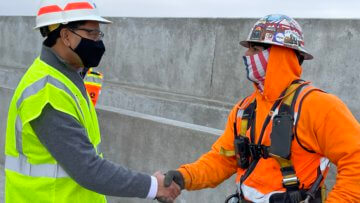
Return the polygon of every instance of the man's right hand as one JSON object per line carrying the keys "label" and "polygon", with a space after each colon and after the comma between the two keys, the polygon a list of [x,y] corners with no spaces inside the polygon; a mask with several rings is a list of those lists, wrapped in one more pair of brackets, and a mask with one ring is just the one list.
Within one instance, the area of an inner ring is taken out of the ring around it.
{"label": "man's right hand", "polygon": [[182,174],[179,171],[175,170],[171,170],[169,171],[165,174],[165,178],[164,183],[165,187],[171,186],[170,185],[173,181],[178,185],[179,185],[181,189],[184,189],[185,185],[184,179]]}
{"label": "man's right hand", "polygon": [[156,197],[157,200],[162,203],[173,203],[177,196],[180,195],[181,191],[181,187],[174,182],[171,182],[171,184],[167,186],[165,186],[164,181],[165,183],[165,178],[164,174],[159,171],[153,174],[156,178],[158,183],[158,189]]}

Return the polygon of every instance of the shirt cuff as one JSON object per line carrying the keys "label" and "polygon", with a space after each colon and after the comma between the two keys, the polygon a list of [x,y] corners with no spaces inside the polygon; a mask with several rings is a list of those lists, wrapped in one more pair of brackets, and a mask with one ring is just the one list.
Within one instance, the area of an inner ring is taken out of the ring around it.
{"label": "shirt cuff", "polygon": [[158,189],[158,183],[157,179],[153,176],[151,176],[151,184],[148,195],[147,195],[146,199],[155,199],[156,197],[156,196]]}

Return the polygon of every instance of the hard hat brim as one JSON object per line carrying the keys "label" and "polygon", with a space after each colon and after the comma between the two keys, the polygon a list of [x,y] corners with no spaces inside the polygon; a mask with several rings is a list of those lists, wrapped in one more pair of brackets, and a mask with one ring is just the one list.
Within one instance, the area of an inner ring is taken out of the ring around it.
{"label": "hard hat brim", "polygon": [[281,44],[274,42],[267,42],[252,40],[247,40],[243,41],[240,41],[240,45],[241,45],[246,48],[249,48],[249,42],[253,42],[267,44],[279,46],[290,48],[296,50],[297,50],[301,53],[300,54],[304,56],[304,60],[310,60],[314,58],[308,51],[301,47],[286,45]]}
{"label": "hard hat brim", "polygon": [[66,24],[70,22],[81,21],[96,21],[102,24],[110,24],[113,22],[99,16],[86,16],[80,19],[79,18],[73,19],[67,19],[67,21],[60,20],[56,20],[52,22],[48,22],[43,24],[40,24],[34,27],[33,29],[38,29],[42,27],[47,26],[54,24]]}

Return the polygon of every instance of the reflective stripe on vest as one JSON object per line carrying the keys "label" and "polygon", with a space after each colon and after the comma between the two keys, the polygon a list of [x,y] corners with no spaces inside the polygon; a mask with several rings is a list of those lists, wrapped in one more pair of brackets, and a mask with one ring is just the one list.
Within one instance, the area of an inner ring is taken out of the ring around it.
{"label": "reflective stripe on vest", "polygon": [[90,84],[101,86],[103,81],[103,75],[99,72],[93,71],[93,68],[90,68],[87,73],[84,79],[84,82]]}
{"label": "reflective stripe on vest", "polygon": [[45,177],[58,178],[69,177],[68,175],[64,170],[59,164],[31,164],[27,162],[27,158],[23,155],[19,155],[19,157],[6,156],[5,159],[5,169],[6,169],[17,172],[23,175],[34,177]]}
{"label": "reflective stripe on vest", "polygon": [[81,109],[77,99],[70,90],[67,86],[57,79],[49,75],[47,75],[26,88],[22,93],[22,94],[18,100],[17,103],[17,108],[19,108],[22,102],[27,98],[33,95],[34,95],[44,88],[46,84],[50,84],[64,91],[69,95],[70,95],[75,102],[76,102],[78,109]]}
{"label": "reflective stripe on vest", "polygon": [[102,79],[98,77],[90,76],[86,76],[84,80],[86,84],[87,83],[98,85],[101,86],[102,82]]}
{"label": "reflective stripe on vest", "polygon": [[[243,184],[241,185],[241,189],[245,198],[253,202],[257,202],[261,203],[265,202],[269,202],[270,196],[276,193],[284,193],[284,191],[275,191],[265,194],[262,193],[256,189],[252,187],[245,185],[247,184]],[[240,186],[239,182],[238,184],[237,182],[237,188],[239,188]]]}
{"label": "reflective stripe on vest", "polygon": [[[77,99],[74,95],[69,89],[69,88],[60,81],[57,79],[49,75],[47,75],[26,88],[22,93],[20,97],[16,103],[17,104],[17,108],[19,108],[23,101],[29,97],[36,94],[37,93],[47,85],[45,84],[50,84],[64,91],[69,95],[70,95],[75,102],[79,110],[80,109],[81,109]],[[17,151],[21,154],[23,154],[22,145],[22,124],[20,119],[17,115],[16,122],[16,145]],[[82,112],[81,113],[83,118],[85,117],[84,116]]]}
{"label": "reflective stripe on vest", "polygon": [[321,172],[323,172],[327,169],[329,168],[330,160],[328,158],[324,157],[323,156],[320,160],[320,168]]}

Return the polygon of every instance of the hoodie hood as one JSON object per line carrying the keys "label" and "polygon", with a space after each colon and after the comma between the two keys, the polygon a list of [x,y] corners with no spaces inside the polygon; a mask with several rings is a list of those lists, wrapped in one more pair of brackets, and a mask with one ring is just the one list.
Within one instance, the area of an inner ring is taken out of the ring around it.
{"label": "hoodie hood", "polygon": [[[302,69],[299,63],[295,53],[293,50],[285,47],[276,46],[272,46],[270,52],[266,73],[265,77],[264,90],[262,94],[266,101],[275,101],[279,97],[283,90],[284,90],[295,80],[300,79],[301,73],[302,73]],[[259,94],[261,92],[257,91]]]}

